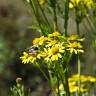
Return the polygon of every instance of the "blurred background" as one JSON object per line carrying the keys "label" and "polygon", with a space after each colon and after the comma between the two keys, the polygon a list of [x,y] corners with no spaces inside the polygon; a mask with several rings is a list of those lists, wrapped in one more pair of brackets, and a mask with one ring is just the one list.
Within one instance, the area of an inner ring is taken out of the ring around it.
{"label": "blurred background", "polygon": [[[10,88],[15,84],[15,79],[18,77],[22,77],[23,80],[26,87],[27,88],[31,87],[32,96],[47,96],[48,93],[49,95],[50,89],[49,84],[43,76],[41,72],[35,67],[31,65],[27,64],[26,65],[22,64],[22,63],[19,57],[21,56],[23,51],[32,44],[32,39],[40,35],[39,34],[39,33],[34,30],[28,28],[28,26],[34,25],[36,23],[34,19],[35,19],[28,5],[22,0],[0,0],[0,96],[10,96]],[[86,34],[85,47],[85,53],[81,58],[82,68],[81,66],[82,73],[86,74],[90,74],[96,76],[96,43],[95,38],[96,36],[91,35],[91,34],[93,31],[95,35],[96,28],[95,30],[96,24],[96,19],[93,19],[93,17],[91,17],[87,20],[83,20],[83,23],[79,26],[81,27],[80,32],[81,30],[82,34]],[[76,31],[75,28],[74,17],[71,13],[69,21],[69,32],[71,33]],[[77,72],[76,59],[74,55],[72,62],[71,60],[70,64],[71,62],[70,66],[72,73]],[[62,19],[60,19],[59,23],[62,25]],[[45,68],[45,72],[47,73],[47,71]]]}

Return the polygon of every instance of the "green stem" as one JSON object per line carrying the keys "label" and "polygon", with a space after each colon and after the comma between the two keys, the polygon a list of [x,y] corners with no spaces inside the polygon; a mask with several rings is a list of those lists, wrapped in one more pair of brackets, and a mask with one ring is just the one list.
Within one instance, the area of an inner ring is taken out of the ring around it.
{"label": "green stem", "polygon": [[69,63],[72,56],[72,54],[70,54],[66,64],[65,66],[62,66],[63,70],[67,70],[64,72],[64,79],[66,91],[67,92],[66,96],[70,96],[69,88],[68,81],[68,77],[69,67]]}
{"label": "green stem", "polygon": [[57,61],[56,64],[56,68],[55,68],[57,72],[62,83],[64,88],[65,88],[64,79],[63,70],[59,67]]}
{"label": "green stem", "polygon": [[79,24],[80,23],[76,22],[77,30],[77,34],[80,35],[79,28]]}
{"label": "green stem", "polygon": [[59,82],[59,80],[60,82],[59,77],[57,72],[57,80],[58,92],[58,96],[60,96],[60,92],[59,87],[60,86]]}
{"label": "green stem", "polygon": [[38,24],[41,30],[41,35],[44,35],[43,28],[42,30],[42,25],[40,23],[39,17],[40,19],[38,11],[34,4],[34,1],[32,0],[30,0],[30,4],[35,16]]}
{"label": "green stem", "polygon": [[76,20],[76,24],[77,34],[80,35],[80,32],[78,31],[80,31],[79,27],[80,23],[80,17],[78,13],[79,9],[78,11],[78,7],[75,7],[75,12]]}
{"label": "green stem", "polygon": [[39,64],[37,63],[36,62],[37,66],[42,73],[46,79],[48,82],[49,80],[49,79],[45,73],[41,68]]}
{"label": "green stem", "polygon": [[54,85],[52,79],[51,71],[49,70],[48,69],[49,75],[50,80],[49,80],[51,88],[52,88],[52,93],[53,91],[54,95],[55,96],[56,92],[55,94]]}
{"label": "green stem", "polygon": [[66,93],[66,96],[70,96],[69,88],[68,81],[68,71],[67,69],[64,75],[65,79],[64,77],[65,81],[66,88],[65,86],[66,91],[65,89]]}
{"label": "green stem", "polygon": [[41,10],[45,20],[46,20],[46,22],[51,29],[52,31],[52,27],[51,27],[49,22],[45,14],[45,13],[38,0],[37,0],[38,6],[39,4],[40,10]]}
{"label": "green stem", "polygon": [[[57,65],[56,69],[58,70],[58,73],[62,82],[65,92],[65,96],[70,96],[69,88],[68,83],[68,71],[66,69],[66,66],[64,70],[57,64],[56,67]],[[65,72],[62,71],[64,71],[65,69]]]}
{"label": "green stem", "polygon": [[69,67],[69,63],[72,56],[72,54],[70,54],[68,60],[67,59],[67,64],[64,66],[62,67],[64,67],[63,70],[66,70],[64,74],[65,79],[64,77],[66,84],[65,82],[66,86],[66,90],[67,94],[66,96],[70,96],[69,88],[68,81],[68,77]]}
{"label": "green stem", "polygon": [[58,30],[57,17],[56,8],[56,4],[55,7],[52,7],[53,9],[54,21],[54,31],[57,31]]}
{"label": "green stem", "polygon": [[[80,77],[81,71],[80,73],[81,68],[80,59],[79,53],[78,52],[78,57],[76,58],[78,58],[77,62],[78,66],[78,76],[79,74],[78,81],[78,90],[77,95],[80,96],[81,96],[80,91],[80,85],[81,87],[80,81]],[[80,35],[80,34],[79,30],[80,32],[79,26],[81,19],[80,21],[80,17],[78,13],[79,9],[78,11],[78,7],[75,7],[75,10],[76,22],[77,34]]]}
{"label": "green stem", "polygon": [[64,23],[65,35],[65,36],[69,35],[66,33],[68,33],[67,30],[68,26],[68,22],[69,16],[68,17],[69,13],[69,1],[71,0],[66,0],[65,3],[65,18]]}
{"label": "green stem", "polygon": [[68,55],[70,56],[69,57],[67,61],[66,67],[68,68],[69,67],[69,63],[72,57],[72,53]]}
{"label": "green stem", "polygon": [[81,72],[80,71],[81,67],[79,53],[78,55],[78,62],[77,60],[78,66],[78,76],[79,74],[78,83],[78,96],[82,96],[80,94],[80,85],[81,87],[80,80],[80,76]]}

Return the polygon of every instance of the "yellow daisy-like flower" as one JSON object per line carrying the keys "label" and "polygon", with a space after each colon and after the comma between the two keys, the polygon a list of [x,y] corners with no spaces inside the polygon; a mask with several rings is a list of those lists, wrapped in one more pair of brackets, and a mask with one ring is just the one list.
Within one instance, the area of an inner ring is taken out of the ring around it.
{"label": "yellow daisy-like flower", "polygon": [[68,39],[69,40],[76,41],[77,40],[79,36],[76,34],[71,35]]}
{"label": "yellow daisy-like flower", "polygon": [[52,61],[59,60],[57,59],[62,58],[61,52],[62,53],[66,52],[65,51],[65,46],[64,48],[63,44],[57,44],[53,45],[50,49],[49,47],[47,51],[45,48],[45,50],[47,54],[47,58],[46,56],[45,60],[50,61],[48,60]]}
{"label": "yellow daisy-like flower", "polygon": [[61,33],[56,31],[54,32],[53,33],[48,35],[50,37],[56,37],[61,35]]}
{"label": "yellow daisy-like flower", "polygon": [[64,53],[65,52],[64,48],[61,44],[57,44],[53,46],[52,47],[49,51],[49,56],[51,56],[51,59],[52,61],[57,60],[60,58],[62,58],[62,55],[59,53]]}
{"label": "yellow daisy-like flower", "polygon": [[40,38],[35,38],[33,41],[34,46],[35,45],[38,45],[40,40],[38,39]]}
{"label": "yellow daisy-like flower", "polygon": [[[96,78],[92,76],[88,76],[80,75],[80,79],[81,83],[88,82],[96,82]],[[76,74],[71,77],[69,78],[68,79],[69,82],[73,82],[73,81],[77,82],[79,78],[79,74]]]}
{"label": "yellow daisy-like flower", "polygon": [[39,59],[43,58],[41,57],[46,57],[47,53],[46,55],[46,52],[43,51],[39,52],[39,55],[38,53],[36,57]]}
{"label": "yellow daisy-like flower", "polygon": [[[77,82],[79,79],[79,74],[76,74],[74,75],[68,79],[69,82],[73,82],[73,81]],[[82,75],[80,75],[80,81],[83,83],[88,81],[88,78],[86,76]]]}
{"label": "yellow daisy-like flower", "polygon": [[21,62],[24,63],[24,64],[32,62],[33,63],[36,59],[37,58],[33,57],[31,53],[23,52],[23,56],[19,58],[23,61]]}
{"label": "yellow daisy-like flower", "polygon": [[[78,90],[78,85],[77,87],[76,82],[73,82],[69,83],[71,82],[68,83],[69,87],[69,92],[72,93],[79,91]],[[82,93],[87,91],[89,90],[83,87],[85,86],[81,86],[80,88],[80,92],[82,92]],[[63,84],[60,84],[59,89],[61,92],[65,90],[64,89]],[[58,94],[58,89],[56,87],[56,91]]]}
{"label": "yellow daisy-like flower", "polygon": [[79,51],[79,53],[84,53],[84,50],[82,50],[83,46],[78,42],[72,42],[74,43],[69,42],[69,44],[67,46],[67,50],[71,51],[69,52],[71,53],[75,53],[76,55]]}
{"label": "yellow daisy-like flower", "polygon": [[80,38],[79,35],[75,34],[74,34],[69,37],[68,38],[69,41],[80,41],[80,42],[84,41],[85,38]]}
{"label": "yellow daisy-like flower", "polygon": [[57,40],[50,40],[50,42],[47,42],[49,43],[45,46],[48,47],[55,45],[57,42]]}
{"label": "yellow daisy-like flower", "polygon": [[36,45],[43,45],[46,40],[48,40],[48,38],[43,36],[39,37],[41,38],[36,38],[33,40],[33,44]]}
{"label": "yellow daisy-like flower", "polygon": [[49,40],[48,39],[47,37],[41,36],[40,38],[39,45],[43,45],[45,41]]}
{"label": "yellow daisy-like flower", "polygon": [[55,36],[60,36],[61,34],[60,33],[56,31],[57,32],[53,32],[52,35]]}
{"label": "yellow daisy-like flower", "polygon": [[[87,83],[85,82],[92,82],[92,83],[96,82],[96,78],[92,76],[90,76],[80,75],[80,80],[81,84],[80,87],[80,91],[81,93],[86,92],[88,92],[89,91],[86,86]],[[78,91],[79,89],[78,85],[77,84],[79,83],[77,83],[79,79],[79,74],[76,74],[72,75],[72,76],[68,78],[68,82],[69,88],[70,93],[73,93]],[[59,88],[60,92],[64,91],[64,87],[63,84],[60,84]],[[58,94],[58,90],[56,87],[56,91]]]}

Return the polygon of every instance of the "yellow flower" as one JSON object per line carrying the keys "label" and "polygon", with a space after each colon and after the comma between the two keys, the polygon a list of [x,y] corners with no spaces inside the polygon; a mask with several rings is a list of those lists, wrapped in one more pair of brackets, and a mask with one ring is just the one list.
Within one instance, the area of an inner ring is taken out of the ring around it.
{"label": "yellow flower", "polygon": [[41,38],[36,38],[33,40],[33,44],[36,45],[43,45],[46,40],[48,40],[48,38],[43,36],[39,37]]}
{"label": "yellow flower", "polygon": [[90,7],[93,6],[94,3],[93,0],[70,0],[69,7],[70,8],[74,8],[76,6],[81,6],[79,5],[85,6],[86,4],[86,7]]}
{"label": "yellow flower", "polygon": [[[70,93],[72,93],[78,91],[78,87],[79,89],[78,85],[76,85],[79,79],[79,75],[77,74],[75,75],[74,75],[70,78],[68,78],[69,88]],[[83,92],[87,91],[89,90],[85,89],[83,84],[81,82],[80,91]],[[80,82],[82,80],[82,76],[84,75],[80,75]]]}
{"label": "yellow flower", "polygon": [[45,46],[48,47],[55,45],[57,42],[57,40],[50,40],[50,42],[47,42],[49,43]]}
{"label": "yellow flower", "polygon": [[[88,82],[96,82],[96,78],[92,76],[88,76],[80,75],[80,79],[81,83]],[[73,82],[73,81],[77,82],[79,78],[79,74],[76,74],[71,77],[69,78],[68,79],[69,82]]]}
{"label": "yellow flower", "polygon": [[80,3],[81,0],[70,0],[69,7],[70,8],[72,8]]}
{"label": "yellow flower", "polygon": [[23,56],[19,58],[23,61],[21,62],[25,64],[30,62],[30,59],[31,61],[33,57],[31,56],[33,55],[26,53],[28,52],[23,52]]}
{"label": "yellow flower", "polygon": [[39,38],[35,38],[33,41],[34,46],[35,45],[39,44]]}
{"label": "yellow flower", "polygon": [[[68,78],[68,82],[69,88],[70,93],[73,93],[78,91],[79,89],[78,85],[77,84],[79,83],[77,83],[79,79],[79,74],[76,74],[72,75],[72,76]],[[88,92],[88,90],[86,86],[87,83],[85,82],[94,82],[92,83],[96,82],[96,78],[92,76],[90,76],[80,75],[80,83],[81,81],[80,90],[81,93],[86,92]],[[64,87],[62,83],[59,85],[59,88],[60,92],[64,91]],[[58,92],[57,87],[56,89],[57,94]]]}
{"label": "yellow flower", "polygon": [[42,5],[47,1],[45,0],[38,0],[39,4]]}
{"label": "yellow flower", "polygon": [[46,40],[48,40],[48,38],[43,36],[40,37],[39,45],[43,45]]}
{"label": "yellow flower", "polygon": [[72,82],[68,82],[69,84],[67,85],[71,86],[76,85],[76,82],[74,81]]}
{"label": "yellow flower", "polygon": [[87,77],[90,82],[96,82],[96,78],[91,76],[89,76]]}
{"label": "yellow flower", "polygon": [[79,51],[79,53],[84,53],[84,50],[82,50],[83,46],[78,42],[72,42],[74,43],[69,42],[69,44],[67,46],[67,50],[71,51],[69,52],[71,53],[75,53],[76,55]]}
{"label": "yellow flower", "polygon": [[[69,92],[72,93],[77,92],[79,88],[78,87],[76,84],[76,82],[72,82],[70,83],[69,81]],[[88,91],[86,88],[85,89],[83,85],[81,85],[80,90],[82,93]],[[60,92],[64,91],[64,89],[63,84],[60,84],[59,88]],[[56,91],[58,94],[58,89],[56,87]]]}
{"label": "yellow flower", "polygon": [[82,75],[81,74],[80,79],[82,83],[89,81],[88,80],[87,76]]}
{"label": "yellow flower", "polygon": [[77,40],[79,36],[76,34],[71,35],[68,39],[69,40],[76,41]]}
{"label": "yellow flower", "polygon": [[[77,87],[79,86],[74,85],[70,85],[69,88],[70,93],[77,92],[79,88]],[[81,93],[88,91],[87,89],[82,86],[80,88],[80,92],[83,92]]]}
{"label": "yellow flower", "polygon": [[84,4],[88,7],[94,6],[92,5],[94,4],[93,0],[84,0]]}
{"label": "yellow flower", "polygon": [[61,35],[61,33],[60,33],[56,31],[54,32],[53,33],[48,35],[50,37],[56,37]]}
{"label": "yellow flower", "polygon": [[36,59],[35,55],[34,57],[35,54],[24,52],[23,51],[23,56],[19,58],[23,61],[21,62],[25,64],[28,63],[33,63]]}
{"label": "yellow flower", "polygon": [[64,49],[66,48],[62,45],[63,43],[60,44],[56,44],[54,45],[50,48],[47,49],[49,50],[45,49],[45,50],[47,54],[47,58],[46,56],[45,60],[50,61],[48,60],[53,61],[60,59],[58,58],[62,58],[61,52],[62,53],[66,52],[65,51]]}
{"label": "yellow flower", "polygon": [[76,92],[78,90],[78,86],[69,86],[69,89],[70,93]]}
{"label": "yellow flower", "polygon": [[57,32],[53,32],[52,35],[55,36],[60,36],[61,34],[60,33],[56,31]]}
{"label": "yellow flower", "polygon": [[39,52],[39,55],[38,53],[36,57],[39,59],[43,58],[41,57],[46,57],[47,53],[46,55],[46,52],[43,51]]}
{"label": "yellow flower", "polygon": [[84,41],[85,38],[80,38],[79,35],[75,34],[74,34],[69,37],[68,38],[69,41]]}
{"label": "yellow flower", "polygon": [[82,92],[87,92],[88,90],[88,89],[81,87],[80,90]]}
{"label": "yellow flower", "polygon": [[62,55],[59,53],[64,53],[65,52],[64,47],[60,44],[55,44],[57,45],[53,45],[51,49],[49,51],[49,56],[51,56],[51,59],[52,61],[57,60],[60,58],[62,58]]}

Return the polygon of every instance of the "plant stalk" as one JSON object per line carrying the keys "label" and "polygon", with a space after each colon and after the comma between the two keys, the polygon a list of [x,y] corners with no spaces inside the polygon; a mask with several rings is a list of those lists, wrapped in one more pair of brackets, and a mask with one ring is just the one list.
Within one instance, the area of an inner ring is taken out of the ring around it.
{"label": "plant stalk", "polygon": [[30,4],[35,16],[38,24],[40,28],[41,32],[41,35],[45,35],[43,31],[42,26],[39,19],[39,14],[37,9],[34,4],[34,0],[30,0]]}
{"label": "plant stalk", "polygon": [[80,86],[81,88],[80,80],[80,76],[81,72],[80,71],[81,69],[80,58],[78,53],[78,62],[77,60],[78,66],[78,76],[79,74],[78,81],[78,96],[82,96],[80,94]]}
{"label": "plant stalk", "polygon": [[71,0],[66,0],[65,3],[65,13],[64,18],[65,16],[64,24],[65,36],[69,35],[68,34],[67,30],[68,28],[68,23],[69,15],[68,17],[69,13],[69,1]]}
{"label": "plant stalk", "polygon": [[46,22],[51,29],[52,31],[52,27],[51,27],[49,22],[45,14],[45,13],[38,0],[37,1],[37,2],[42,13],[42,16],[43,14],[45,21],[46,19]]}
{"label": "plant stalk", "polygon": [[76,8],[75,6],[75,12],[76,20],[76,24],[77,34],[80,35],[80,31],[79,27],[80,23],[80,17],[78,11],[79,11],[77,6]]}
{"label": "plant stalk", "polygon": [[52,6],[53,17],[54,23],[54,31],[57,31],[58,29],[57,16],[57,11],[56,13],[57,5],[57,1],[54,6]]}

